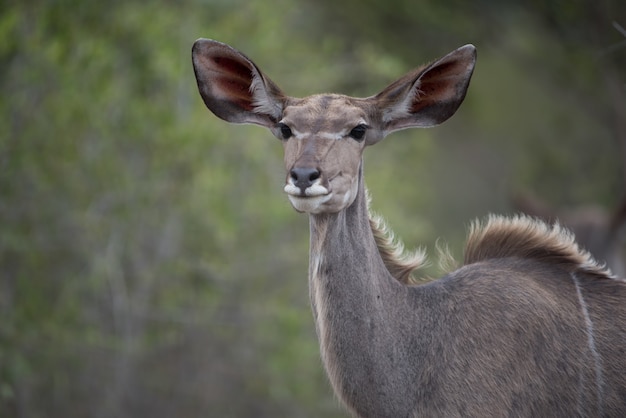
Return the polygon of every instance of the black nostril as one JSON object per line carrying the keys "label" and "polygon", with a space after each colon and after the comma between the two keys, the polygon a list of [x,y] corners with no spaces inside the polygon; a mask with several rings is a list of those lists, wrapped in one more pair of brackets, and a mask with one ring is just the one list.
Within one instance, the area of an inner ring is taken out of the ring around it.
{"label": "black nostril", "polygon": [[295,186],[299,188],[304,192],[304,190],[312,185],[316,180],[320,178],[321,174],[317,168],[303,167],[295,167],[290,172],[290,176]]}

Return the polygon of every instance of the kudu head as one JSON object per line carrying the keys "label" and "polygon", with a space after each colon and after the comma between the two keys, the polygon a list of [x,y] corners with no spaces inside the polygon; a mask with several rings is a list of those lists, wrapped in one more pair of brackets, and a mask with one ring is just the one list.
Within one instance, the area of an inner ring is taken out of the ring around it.
{"label": "kudu head", "polygon": [[288,97],[246,56],[227,45],[213,40],[199,39],[194,44],[192,54],[194,69],[200,93],[207,107],[217,116],[229,122],[258,124],[266,127],[282,141],[287,175],[284,189],[295,209],[300,212],[317,213],[338,212],[346,208],[355,200],[359,185],[362,154],[365,147],[376,143],[393,131],[413,127],[430,127],[443,122],[455,113],[465,96],[474,67],[476,56],[475,48],[471,45],[464,46],[436,61],[409,72],[376,95],[366,98],[356,98],[334,94],[315,95],[303,98]]}

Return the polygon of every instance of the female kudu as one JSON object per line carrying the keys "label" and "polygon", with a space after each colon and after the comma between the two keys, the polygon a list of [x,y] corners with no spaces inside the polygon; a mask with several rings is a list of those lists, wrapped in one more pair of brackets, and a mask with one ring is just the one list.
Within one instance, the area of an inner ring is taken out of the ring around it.
{"label": "female kudu", "polygon": [[577,246],[568,231],[521,216],[513,218],[491,217],[483,224],[475,223],[469,235],[463,267],[433,282],[412,286],[409,274],[423,261],[419,254],[407,257],[393,244],[382,223],[370,216],[363,176],[362,152],[399,128],[435,126],[452,116],[463,101],[475,63],[475,47],[467,45],[430,64],[406,74],[375,96],[360,99],[331,93],[301,98],[288,97],[248,58],[224,43],[200,38],[193,46],[193,63],[200,93],[207,107],[217,116],[232,123],[251,123],[267,127],[282,141],[287,174],[284,190],[295,210],[310,214],[309,291],[323,362],[335,392],[353,414],[364,417],[465,416],[487,417],[516,416],[626,416],[626,281],[614,277]]}

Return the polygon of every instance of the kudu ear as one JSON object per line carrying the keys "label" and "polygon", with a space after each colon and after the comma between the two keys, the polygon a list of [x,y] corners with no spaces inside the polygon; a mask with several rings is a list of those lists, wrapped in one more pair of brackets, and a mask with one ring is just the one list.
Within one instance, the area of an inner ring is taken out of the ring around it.
{"label": "kudu ear", "polygon": [[272,127],[281,117],[286,97],[281,91],[269,78],[265,76],[251,60],[238,51],[223,43],[207,39],[198,39],[194,44],[192,50],[192,60],[199,91],[206,106],[218,117],[232,123],[249,123]]}
{"label": "kudu ear", "polygon": [[454,114],[464,99],[476,61],[476,51],[474,45],[465,45],[432,63],[414,70],[407,74],[390,85],[377,95],[372,98],[382,113],[383,129],[384,135],[397,130],[413,127],[428,127],[442,123]]}

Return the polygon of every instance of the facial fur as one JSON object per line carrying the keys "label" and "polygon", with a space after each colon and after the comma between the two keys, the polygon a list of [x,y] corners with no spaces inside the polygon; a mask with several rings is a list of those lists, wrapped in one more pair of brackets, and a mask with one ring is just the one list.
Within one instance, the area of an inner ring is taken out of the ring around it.
{"label": "facial fur", "polygon": [[[282,118],[277,125],[274,133],[283,141],[285,166],[287,171],[285,190],[293,206],[297,211],[310,213],[339,212],[353,203],[357,193],[362,154],[369,128],[368,117],[365,110],[349,102],[347,97],[336,95],[319,95],[300,100],[286,107]],[[306,185],[302,184],[294,174],[299,170],[316,170],[319,176],[315,175]],[[285,138],[285,132],[290,134]]]}

